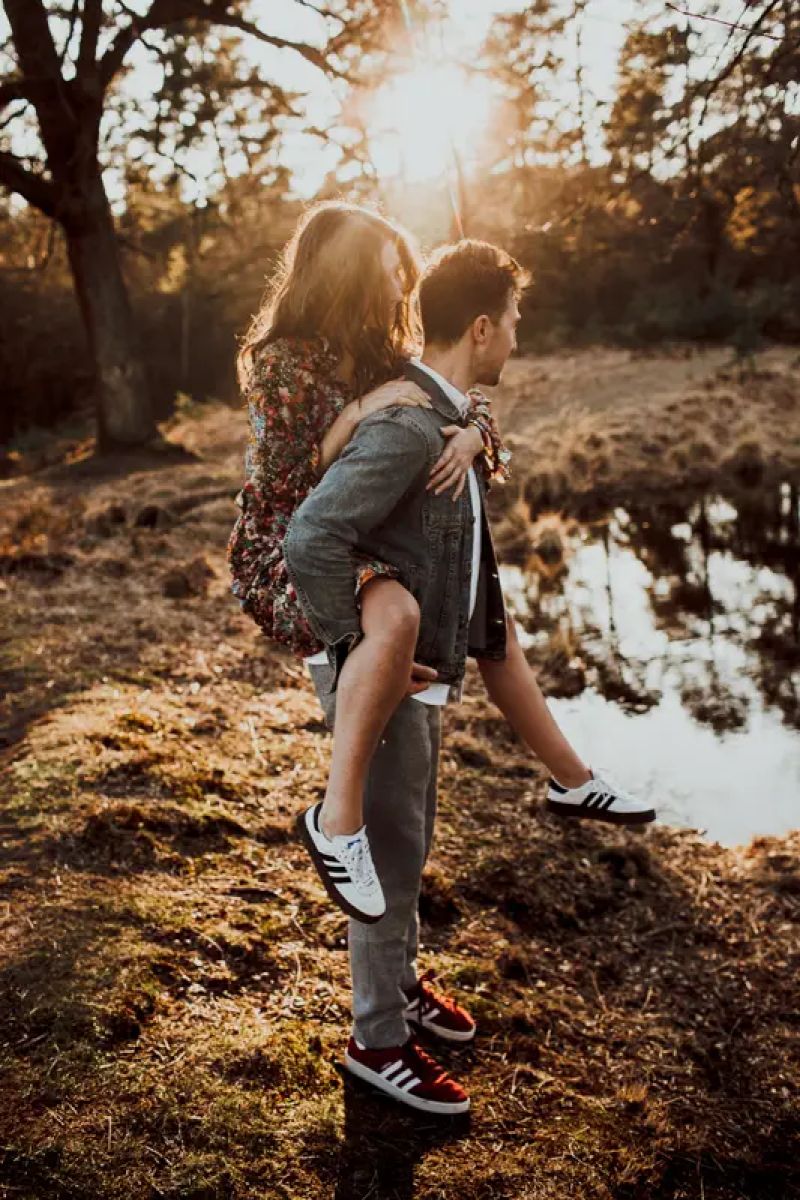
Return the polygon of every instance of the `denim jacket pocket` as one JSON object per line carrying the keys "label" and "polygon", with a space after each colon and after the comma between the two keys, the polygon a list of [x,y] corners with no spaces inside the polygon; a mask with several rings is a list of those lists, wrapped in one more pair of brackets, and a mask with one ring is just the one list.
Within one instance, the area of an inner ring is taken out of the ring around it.
{"label": "denim jacket pocket", "polygon": [[430,493],[423,508],[423,520],[427,530],[431,533],[435,530],[449,530],[463,527],[465,522],[470,523],[472,518],[468,487],[466,487],[455,503],[452,498],[452,487],[438,495]]}

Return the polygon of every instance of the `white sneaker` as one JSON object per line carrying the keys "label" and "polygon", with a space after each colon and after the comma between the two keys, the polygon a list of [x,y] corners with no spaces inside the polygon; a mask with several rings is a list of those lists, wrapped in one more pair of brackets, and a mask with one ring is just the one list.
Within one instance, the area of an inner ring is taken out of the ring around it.
{"label": "white sneaker", "polygon": [[310,855],[322,882],[332,900],[350,916],[364,923],[375,923],[385,914],[386,908],[384,895],[374,867],[365,825],[353,834],[327,837],[319,826],[319,818],[322,802],[318,802],[296,818],[296,828]]}
{"label": "white sneaker", "polygon": [[635,798],[617,784],[610,782],[607,771],[600,775],[593,771],[592,778],[579,787],[568,789],[550,777],[545,806],[547,810],[563,817],[567,817],[599,820],[617,824],[632,825],[647,823],[655,820],[655,810],[645,802]]}

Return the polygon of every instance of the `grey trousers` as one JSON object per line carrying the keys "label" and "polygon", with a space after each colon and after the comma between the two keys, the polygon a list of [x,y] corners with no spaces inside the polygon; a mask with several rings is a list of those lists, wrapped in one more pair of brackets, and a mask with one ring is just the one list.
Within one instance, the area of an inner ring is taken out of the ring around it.
{"label": "grey trousers", "polygon": [[[364,797],[364,816],[374,863],[386,898],[386,914],[372,925],[348,918],[348,940],[352,985],[353,1036],[370,1049],[403,1044],[410,1032],[404,1014],[407,1001],[402,989],[415,984],[419,931],[418,902],[422,872],[431,846],[436,810],[438,762],[441,732],[441,709],[406,696],[388,722],[370,766]],[[308,664],[328,728],[334,730],[336,693],[329,693],[334,671],[327,664]]]}

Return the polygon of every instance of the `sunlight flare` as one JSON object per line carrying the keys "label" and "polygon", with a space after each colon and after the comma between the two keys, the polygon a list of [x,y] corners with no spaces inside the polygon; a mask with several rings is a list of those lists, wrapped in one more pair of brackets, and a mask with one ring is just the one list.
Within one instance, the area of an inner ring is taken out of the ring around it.
{"label": "sunlight flare", "polygon": [[410,183],[439,177],[452,168],[454,150],[466,170],[474,161],[488,124],[494,97],[490,83],[478,76],[472,76],[456,64],[426,62],[394,78],[376,93],[371,104],[367,124],[373,161],[378,174],[384,177],[400,176]]}

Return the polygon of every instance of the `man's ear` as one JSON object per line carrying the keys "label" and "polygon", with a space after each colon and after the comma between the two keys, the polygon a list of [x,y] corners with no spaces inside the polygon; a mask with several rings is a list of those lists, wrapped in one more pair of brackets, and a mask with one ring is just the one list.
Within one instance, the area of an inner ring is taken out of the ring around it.
{"label": "man's ear", "polygon": [[480,315],[473,323],[472,327],[473,339],[477,345],[485,345],[490,337],[492,324],[490,318],[486,315]]}

